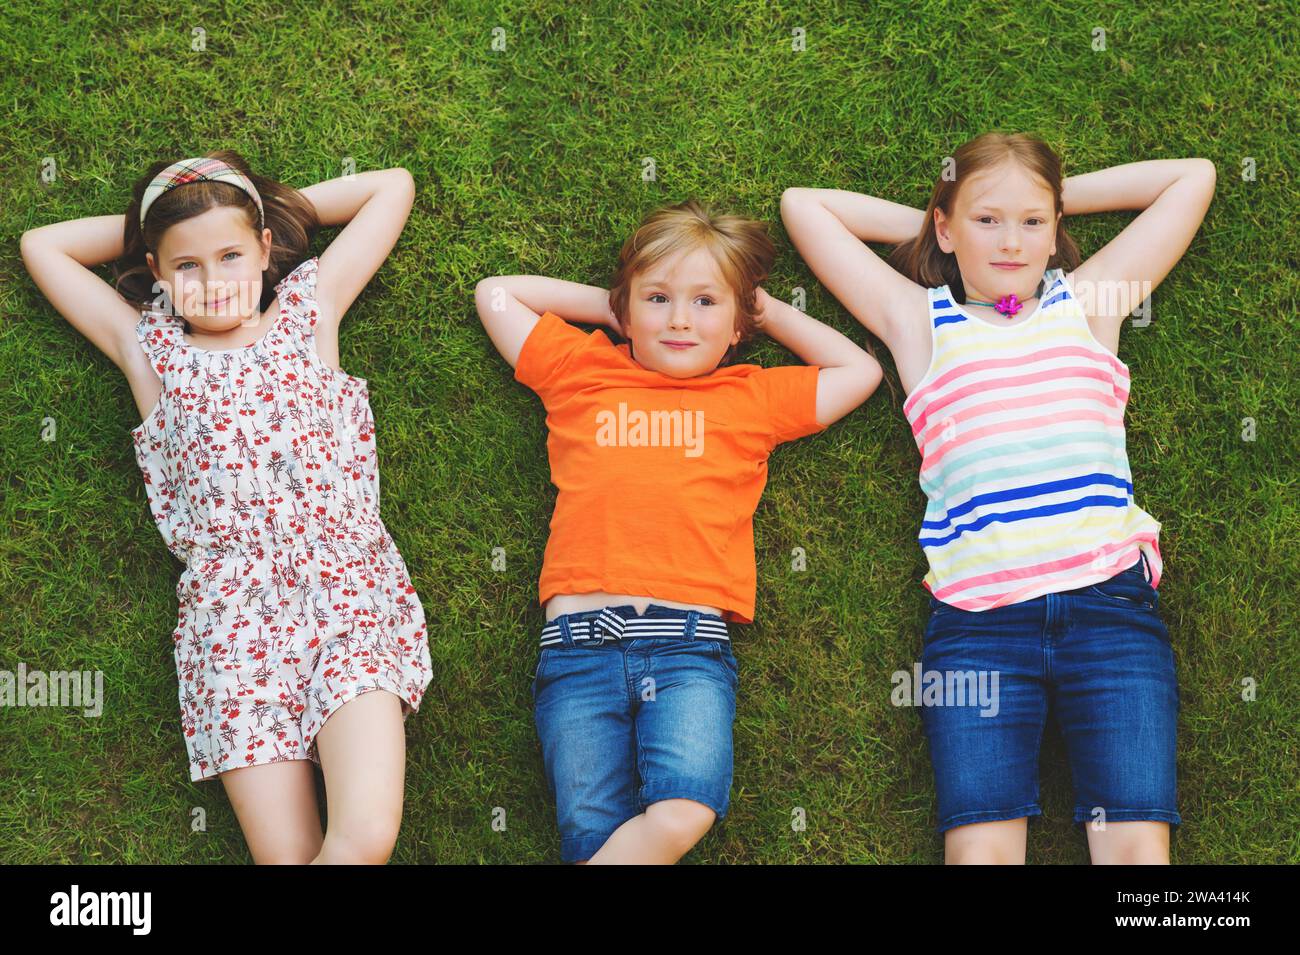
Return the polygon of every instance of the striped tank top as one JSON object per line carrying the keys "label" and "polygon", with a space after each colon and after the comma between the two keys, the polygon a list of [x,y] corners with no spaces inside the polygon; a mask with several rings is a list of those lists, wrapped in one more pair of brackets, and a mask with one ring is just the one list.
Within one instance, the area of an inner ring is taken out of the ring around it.
{"label": "striped tank top", "polygon": [[930,366],[903,406],[921,455],[920,484],[928,499],[919,539],[930,566],[923,583],[934,598],[964,610],[981,611],[1103,581],[1147,557],[1154,586],[1161,576],[1157,521],[1135,504],[1122,420],[1129,395],[1130,369],[1094,338],[1085,315],[1061,269],[1048,271],[1039,305],[1027,321],[1003,328],[964,312],[946,286],[928,290],[933,353]]}

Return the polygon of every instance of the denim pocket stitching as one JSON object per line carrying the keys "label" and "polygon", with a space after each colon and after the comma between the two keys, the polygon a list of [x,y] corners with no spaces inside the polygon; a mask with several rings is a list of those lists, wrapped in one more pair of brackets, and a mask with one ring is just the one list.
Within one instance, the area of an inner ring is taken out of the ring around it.
{"label": "denim pocket stitching", "polygon": [[728,675],[730,683],[733,689],[738,685],[738,668],[732,654],[728,653],[722,644],[717,644],[716,657],[720,662],[725,673]]}
{"label": "denim pocket stitching", "polygon": [[1111,582],[1112,578],[1087,587],[1087,593],[1092,596],[1119,604],[1144,609],[1155,609],[1158,596],[1155,591],[1147,581],[1143,580],[1149,592],[1149,596],[1141,600],[1131,597],[1107,593],[1101,588],[1106,584]]}
{"label": "denim pocket stitching", "polygon": [[548,654],[551,648],[541,648],[532,683],[535,692],[536,687],[545,672],[546,664],[549,659]]}

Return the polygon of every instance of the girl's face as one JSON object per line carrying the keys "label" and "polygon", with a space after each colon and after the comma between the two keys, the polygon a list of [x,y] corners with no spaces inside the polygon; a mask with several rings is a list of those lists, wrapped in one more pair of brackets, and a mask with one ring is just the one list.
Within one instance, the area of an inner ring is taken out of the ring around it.
{"label": "girl's face", "polygon": [[174,225],[165,232],[157,251],[146,256],[150,268],[159,284],[166,289],[175,308],[196,330],[206,333],[220,333],[254,321],[260,313],[258,306],[262,289],[262,272],[268,267],[271,244],[271,231],[265,228],[260,239],[248,226],[246,212],[232,206],[218,206]]}
{"label": "girl's face", "polygon": [[940,209],[935,210],[936,238],[942,251],[955,254],[968,298],[994,301],[1013,292],[1022,300],[1032,298],[1055,250],[1056,222],[1054,192],[1044,183],[1013,160],[998,167],[981,172],[962,183],[954,200],[951,219]]}
{"label": "girl's face", "polygon": [[632,279],[624,331],[631,342],[633,358],[644,367],[675,378],[688,378],[707,374],[715,370],[729,347],[739,341],[740,333],[736,326],[737,305],[733,291],[725,281],[711,253],[703,246],[664,258],[652,268],[636,275]]}

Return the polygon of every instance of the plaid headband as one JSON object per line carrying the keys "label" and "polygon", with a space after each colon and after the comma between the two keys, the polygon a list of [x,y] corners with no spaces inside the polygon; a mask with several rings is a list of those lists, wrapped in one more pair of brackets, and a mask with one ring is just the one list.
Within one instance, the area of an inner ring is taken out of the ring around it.
{"label": "plaid headband", "polygon": [[201,181],[225,182],[236,186],[248,194],[254,201],[264,222],[264,210],[261,198],[251,181],[240,172],[221,160],[204,157],[197,157],[175,162],[155,176],[146,189],[141,202],[140,221],[142,230],[148,210],[156,199],[176,186]]}

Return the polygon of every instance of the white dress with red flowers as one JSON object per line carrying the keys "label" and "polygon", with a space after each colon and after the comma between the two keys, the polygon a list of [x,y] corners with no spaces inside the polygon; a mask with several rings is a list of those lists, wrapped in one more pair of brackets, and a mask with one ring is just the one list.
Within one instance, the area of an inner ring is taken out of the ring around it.
{"label": "white dress with red flowers", "polygon": [[187,564],[177,585],[178,619],[173,635],[182,723],[193,780],[212,778],[227,770],[283,760],[320,759],[313,742],[324,721],[345,702],[371,689],[387,689],[401,698],[404,718],[417,709],[432,676],[424,612],[401,555],[379,516],[379,482],[374,427],[365,381],[325,365],[315,348],[317,258],[310,258],[281,281],[272,325],[258,342],[240,348],[214,351],[187,344],[181,317],[143,311],[137,334],[163,383],[159,402],[132,434],[154,519],[172,553]]}

